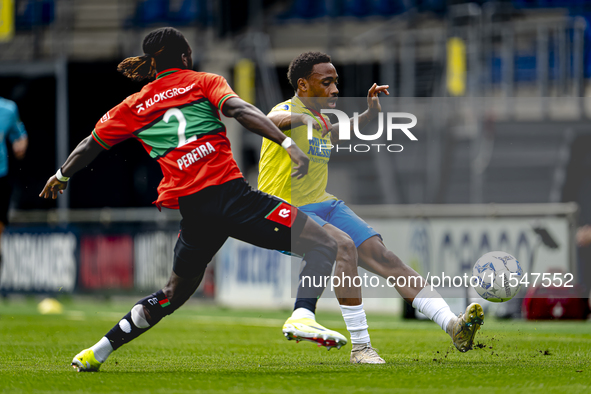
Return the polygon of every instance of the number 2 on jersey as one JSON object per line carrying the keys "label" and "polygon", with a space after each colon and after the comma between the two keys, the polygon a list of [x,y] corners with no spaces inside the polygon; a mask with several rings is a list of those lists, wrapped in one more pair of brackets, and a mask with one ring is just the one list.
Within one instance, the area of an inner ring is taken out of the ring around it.
{"label": "number 2 on jersey", "polygon": [[188,143],[195,141],[198,137],[195,135],[187,139],[185,133],[187,124],[186,119],[181,111],[177,108],[171,108],[166,111],[163,118],[164,122],[169,123],[170,118],[174,116],[179,123],[178,130],[178,148]]}

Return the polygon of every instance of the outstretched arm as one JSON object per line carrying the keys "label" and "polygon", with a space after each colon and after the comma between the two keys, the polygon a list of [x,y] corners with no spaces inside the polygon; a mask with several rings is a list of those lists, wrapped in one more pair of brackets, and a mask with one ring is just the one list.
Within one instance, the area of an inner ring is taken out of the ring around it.
{"label": "outstretched arm", "polygon": [[[89,135],[73,150],[62,167],[61,167],[62,176],[69,178],[92,162],[104,148],[102,147]],[[57,179],[56,175],[52,175],[48,180],[44,188],[39,196],[43,198],[48,198],[57,199],[58,192],[63,195],[63,190],[67,189],[67,181],[64,182]]]}
{"label": "outstretched arm", "polygon": [[232,97],[225,102],[223,106],[223,111],[224,115],[234,118],[246,128],[250,131],[254,133],[269,139],[274,142],[280,144],[287,138],[259,109],[252,105],[237,97]]}
{"label": "outstretched arm", "polygon": [[[241,99],[237,97],[232,97],[225,102],[222,110],[225,116],[232,117],[236,119],[239,123],[250,131],[266,138],[278,144],[283,145],[287,137],[276,127],[274,123],[257,108]],[[295,171],[291,174],[299,179],[306,175],[308,171],[309,159],[295,144],[291,144],[286,150],[292,160],[297,164],[294,168]]]}
{"label": "outstretched arm", "polygon": [[[382,93],[389,95],[388,89],[390,85],[377,85],[375,82],[368,91],[367,99],[368,109],[358,116],[358,125],[360,130],[366,126],[381,110],[381,105],[377,94]],[[337,123],[333,128],[331,135],[331,141],[333,145],[337,145],[339,138],[338,132],[339,128]],[[354,118],[350,118],[350,130],[353,130],[354,124]],[[323,136],[326,135],[323,131]]]}

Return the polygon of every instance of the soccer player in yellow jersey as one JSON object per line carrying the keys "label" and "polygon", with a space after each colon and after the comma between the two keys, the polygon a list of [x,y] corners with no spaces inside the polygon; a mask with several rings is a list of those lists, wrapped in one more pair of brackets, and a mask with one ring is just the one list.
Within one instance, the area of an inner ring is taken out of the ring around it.
{"label": "soccer player in yellow jersey", "polygon": [[[321,146],[338,145],[338,124],[331,125],[329,119],[319,113],[322,108],[335,108],[338,98],[338,76],[329,56],[319,52],[306,52],[295,58],[290,64],[287,76],[295,92],[294,97],[274,107],[267,116],[310,157],[309,176],[298,180],[289,176],[292,171],[288,155],[268,140],[263,139],[258,181],[260,190],[286,200],[305,212],[337,240],[338,248],[335,270],[335,276],[357,276],[357,265],[386,278],[403,276],[408,279],[420,276],[385,247],[380,235],[340,200],[326,191],[330,149],[317,149]],[[395,288],[405,300],[439,325],[450,335],[455,346],[463,352],[471,349],[474,337],[483,321],[484,314],[480,305],[472,304],[468,306],[465,313],[456,317],[438,293],[432,289],[422,280],[405,280],[408,286]],[[371,346],[367,321],[363,307],[360,287],[348,286],[347,280],[343,285],[334,289],[352,342],[351,363],[385,363]],[[301,281],[293,314],[284,325],[283,332],[288,339],[305,339],[326,338],[327,333],[335,333],[315,323],[315,311],[317,299],[305,298]],[[388,94],[387,87],[374,84],[369,90],[367,98],[368,109],[359,116],[359,128],[365,127],[381,110],[378,93]],[[311,118],[314,126],[313,139],[308,141],[307,123]],[[326,342],[315,340],[326,347]],[[333,338],[338,341],[338,334]]]}

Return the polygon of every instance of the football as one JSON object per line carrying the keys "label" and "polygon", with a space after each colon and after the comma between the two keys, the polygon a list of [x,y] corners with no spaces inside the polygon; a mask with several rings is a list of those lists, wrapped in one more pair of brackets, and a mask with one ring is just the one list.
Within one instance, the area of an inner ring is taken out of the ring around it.
{"label": "football", "polygon": [[471,284],[479,295],[485,299],[492,302],[504,302],[513,298],[521,288],[521,281],[523,277],[523,270],[515,257],[505,252],[499,251],[494,251],[485,254],[477,260],[473,268],[473,276],[478,280],[472,280]]}

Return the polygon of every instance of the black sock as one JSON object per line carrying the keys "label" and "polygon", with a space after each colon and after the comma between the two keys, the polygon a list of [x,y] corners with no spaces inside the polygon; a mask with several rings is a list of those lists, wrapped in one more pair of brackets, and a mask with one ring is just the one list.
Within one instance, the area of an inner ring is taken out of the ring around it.
{"label": "black sock", "polygon": [[172,313],[179,306],[172,305],[162,290],[160,290],[137,302],[135,306],[139,305],[147,308],[150,314],[150,319],[149,326],[145,328],[141,328],[137,327],[132,318],[132,312],[128,313],[105,335],[110,342],[114,350],[136,338],[140,335],[147,331],[159,322],[164,317]]}
{"label": "black sock", "polygon": [[309,310],[315,314],[316,305],[325,288],[327,282],[325,278],[331,275],[336,255],[336,251],[323,245],[318,245],[304,255],[304,259],[305,265],[300,274],[299,285],[294,310],[298,308],[304,308]]}
{"label": "black sock", "polygon": [[131,318],[131,311],[122,318],[119,323],[114,326],[105,336],[109,341],[114,350],[136,338],[151,328],[152,326],[143,329],[136,327]]}
{"label": "black sock", "polygon": [[295,310],[299,308],[304,308],[314,313],[317,305],[318,299],[310,298],[297,298],[294,306],[294,310]]}

